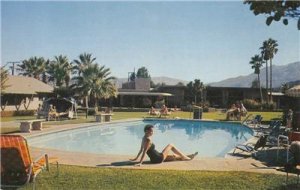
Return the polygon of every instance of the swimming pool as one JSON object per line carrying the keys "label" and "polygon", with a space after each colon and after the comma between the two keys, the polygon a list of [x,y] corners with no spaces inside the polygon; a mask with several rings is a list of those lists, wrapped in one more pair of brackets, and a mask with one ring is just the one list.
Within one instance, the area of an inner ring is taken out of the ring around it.
{"label": "swimming pool", "polygon": [[223,122],[194,121],[182,120],[145,120],[143,121],[128,122],[100,125],[96,125],[84,128],[76,129],[48,134],[42,136],[34,137],[28,139],[29,145],[34,147],[55,149],[67,151],[89,153],[116,155],[136,155],[140,147],[141,140],[144,134],[143,129],[146,124],[150,124],[154,125],[154,133],[153,140],[159,152],[169,143],[174,144],[185,153],[191,153],[198,151],[200,157],[224,157],[226,153],[232,149],[236,144],[245,142],[247,140],[253,135],[253,131],[243,125]]}

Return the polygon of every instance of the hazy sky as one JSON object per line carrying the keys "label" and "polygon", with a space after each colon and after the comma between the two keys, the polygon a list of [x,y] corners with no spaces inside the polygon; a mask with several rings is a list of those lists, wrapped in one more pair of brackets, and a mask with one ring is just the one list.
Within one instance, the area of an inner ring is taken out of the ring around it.
{"label": "hazy sky", "polygon": [[97,58],[97,62],[110,68],[115,77],[127,77],[128,73],[143,66],[147,67],[151,76],[165,76],[177,78],[189,81],[196,78],[206,82],[214,82],[228,78],[252,73],[249,63],[251,57],[259,52],[262,42],[270,37],[278,41],[279,50],[274,59],[274,65],[283,65],[300,60],[299,49],[300,39],[295,20],[291,20],[288,26],[276,22],[267,27],[265,23],[266,16],[262,15],[256,16],[249,10],[249,6],[237,1],[233,2],[216,1],[212,2],[104,2],[97,1],[90,2],[5,2],[1,1],[1,60],[3,65],[10,61],[16,61],[30,58],[32,56],[41,56],[51,59],[58,54],[66,55],[71,62],[84,52],[91,53]]}

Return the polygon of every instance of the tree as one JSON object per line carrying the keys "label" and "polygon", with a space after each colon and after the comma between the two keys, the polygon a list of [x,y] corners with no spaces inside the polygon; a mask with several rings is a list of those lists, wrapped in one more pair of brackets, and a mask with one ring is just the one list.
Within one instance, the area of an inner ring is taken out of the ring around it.
{"label": "tree", "polygon": [[281,91],[284,95],[289,88],[290,88],[288,83],[285,83],[281,85]]}
{"label": "tree", "polygon": [[1,93],[2,95],[5,91],[5,89],[9,86],[5,83],[7,83],[8,77],[8,70],[4,69],[4,67],[1,67]]}
{"label": "tree", "polygon": [[132,72],[129,78],[130,81],[135,81],[136,77],[136,73],[134,72]]}
{"label": "tree", "polygon": [[142,67],[138,69],[136,76],[138,78],[151,78],[151,76],[150,76],[148,71],[146,67]]}
{"label": "tree", "polygon": [[54,61],[51,62],[48,69],[48,72],[50,76],[49,81],[54,81],[56,86],[59,87],[61,87],[64,83],[67,88],[69,85],[71,72],[72,70],[72,64],[69,62],[67,57],[65,56],[59,55],[61,56],[55,56],[55,57]]}
{"label": "tree", "polygon": [[268,94],[269,88],[268,89],[269,85],[268,87],[269,83],[268,78],[269,78],[268,69],[268,58],[269,60],[268,55],[267,47],[268,45],[266,40],[265,42],[264,40],[263,45],[264,46],[260,47],[261,51],[261,55],[264,60],[265,60],[266,68],[266,94],[267,92],[266,96],[267,100],[266,98],[267,104],[269,104],[269,98]]}
{"label": "tree", "polygon": [[[256,56],[252,57],[250,62],[248,63],[251,64],[251,68],[254,69],[254,73],[257,74],[257,83],[260,90],[261,102],[263,102],[263,98],[262,93],[260,81],[260,68],[262,67],[263,63],[263,58],[258,55],[254,55]],[[252,85],[253,87],[253,82]]]}
{"label": "tree", "polygon": [[257,78],[253,80],[251,84],[251,88],[259,88],[259,82]]}
{"label": "tree", "polygon": [[[272,102],[272,61],[274,57],[274,56],[277,52],[278,51],[277,47],[278,47],[277,41],[271,38],[269,38],[269,39],[263,42],[263,46],[261,47],[264,60],[266,60],[266,66],[269,59],[270,61],[270,99],[271,97],[270,101]],[[267,70],[268,70],[267,66],[266,67],[266,76],[268,79],[268,74]],[[266,84],[267,90],[268,88],[268,84]],[[267,102],[268,104],[268,101]]]}
{"label": "tree", "polygon": [[184,83],[183,82],[179,82],[175,85],[178,86],[184,86]]}
{"label": "tree", "polygon": [[96,58],[92,58],[92,54],[84,53],[79,55],[79,59],[73,61],[74,66],[73,68],[75,72],[76,73],[80,76],[83,70],[92,65],[93,64],[97,63],[95,62]]}
{"label": "tree", "polygon": [[277,46],[278,47],[277,41],[271,38],[269,38],[268,43],[269,58],[270,60],[270,99],[271,97],[270,101],[273,102],[272,95],[272,80],[273,82],[272,77],[272,61],[274,57],[275,53],[276,54],[278,50]]}
{"label": "tree", "polygon": [[201,101],[203,105],[203,91],[205,88],[204,84],[199,80],[201,79],[195,79],[194,82],[192,81],[187,84],[188,94],[192,94],[190,95],[194,96],[194,101],[196,105],[197,103],[197,97],[201,96]]}
{"label": "tree", "polygon": [[282,21],[284,25],[288,25],[288,19],[298,19],[298,23],[297,26],[299,31],[300,29],[300,1],[282,0],[259,1],[255,0],[245,0],[243,4],[248,4],[250,5],[250,9],[255,15],[264,14],[269,15],[266,20],[266,24],[269,26],[272,22],[273,21],[280,21],[282,18]]}
{"label": "tree", "polygon": [[36,79],[40,80],[42,73],[43,75],[46,71],[46,62],[44,58],[42,57],[32,57],[27,60],[22,61],[22,64],[18,64],[18,69],[21,73],[20,74],[24,76],[34,77]]}
{"label": "tree", "polygon": [[77,93],[83,97],[85,97],[86,103],[86,107],[88,107],[88,97],[90,96],[94,98],[95,98],[95,106],[97,106],[98,100],[101,98],[108,98],[112,96],[116,96],[117,91],[116,86],[112,83],[115,78],[115,77],[110,76],[110,69],[103,66],[100,67],[98,64],[90,64],[90,65],[83,69],[80,76],[75,76],[73,79],[75,83],[73,86]]}

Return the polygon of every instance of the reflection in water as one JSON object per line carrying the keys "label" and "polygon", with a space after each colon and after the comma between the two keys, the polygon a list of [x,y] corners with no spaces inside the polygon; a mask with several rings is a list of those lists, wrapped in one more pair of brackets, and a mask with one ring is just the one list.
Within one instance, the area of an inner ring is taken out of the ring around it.
{"label": "reflection in water", "polygon": [[238,124],[227,123],[217,122],[212,122],[190,121],[158,121],[160,122],[154,121],[148,121],[148,123],[154,125],[155,129],[157,129],[163,133],[167,131],[167,130],[176,129],[184,129],[189,138],[194,139],[200,139],[204,133],[208,131],[221,130],[226,132],[230,134],[232,138],[234,138],[237,140],[248,140],[244,133],[249,133],[253,136],[253,131],[248,128]]}

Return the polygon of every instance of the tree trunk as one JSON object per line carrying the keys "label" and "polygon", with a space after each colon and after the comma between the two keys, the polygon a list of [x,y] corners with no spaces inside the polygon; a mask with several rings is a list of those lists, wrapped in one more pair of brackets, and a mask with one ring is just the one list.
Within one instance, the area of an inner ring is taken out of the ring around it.
{"label": "tree trunk", "polygon": [[3,101],[1,101],[1,110],[4,111],[6,106],[7,106],[8,102],[9,101],[5,101],[5,104],[3,104],[2,105]]}
{"label": "tree trunk", "polygon": [[88,108],[89,107],[88,104],[88,96],[86,96],[85,99],[85,107]]}
{"label": "tree trunk", "polygon": [[95,97],[94,108],[95,106],[95,111],[97,114],[98,110],[98,99],[99,98]]}
{"label": "tree trunk", "polygon": [[29,99],[27,106],[26,103],[26,101],[24,101],[24,104],[25,110],[28,110],[29,106],[31,102],[31,99],[33,98],[33,94],[30,99],[29,97],[28,99]]}
{"label": "tree trunk", "polygon": [[260,74],[258,74],[258,81],[260,92],[261,103],[263,103],[263,99],[261,86],[260,79]]}
{"label": "tree trunk", "polygon": [[266,60],[266,89],[267,97],[266,95],[267,100],[266,98],[267,104],[269,104],[269,98],[268,91],[269,90],[268,86],[269,88],[268,83],[269,85],[268,76],[268,64]]}
{"label": "tree trunk", "polygon": [[273,102],[272,93],[272,59],[270,59],[270,102],[272,103]]}

